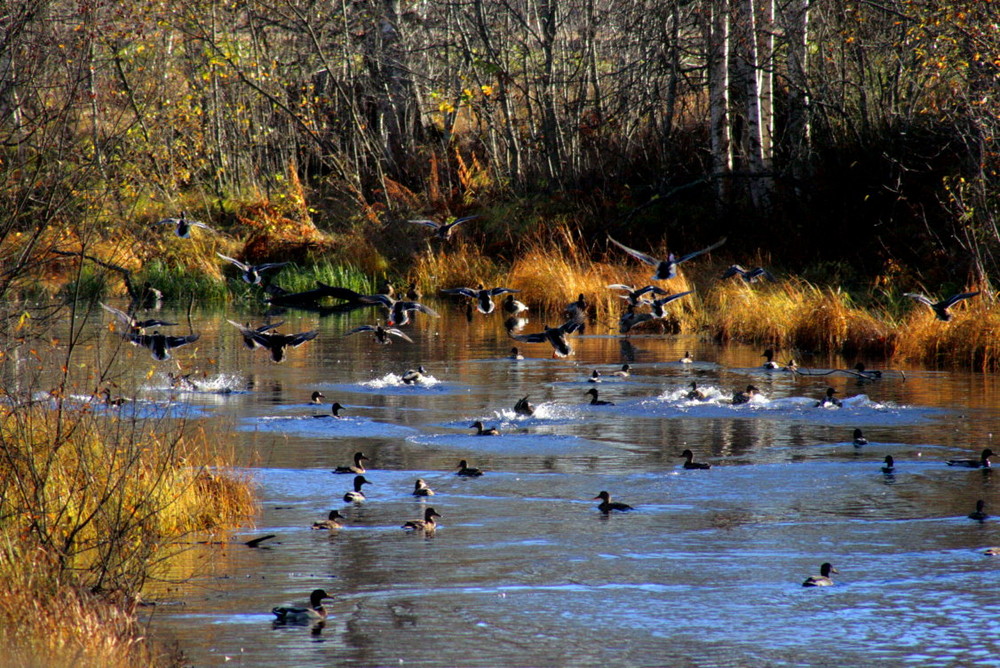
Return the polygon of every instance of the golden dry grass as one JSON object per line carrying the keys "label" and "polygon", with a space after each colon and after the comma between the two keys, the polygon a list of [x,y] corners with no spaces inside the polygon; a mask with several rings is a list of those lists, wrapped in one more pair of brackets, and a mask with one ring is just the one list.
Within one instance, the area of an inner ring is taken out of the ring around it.
{"label": "golden dry grass", "polygon": [[833,288],[821,288],[800,279],[788,279],[780,282],[749,285],[741,281],[720,282],[709,292],[706,301],[706,322],[715,339],[723,341],[734,340],[752,342],[779,348],[797,348],[818,351],[829,351],[847,354],[886,355],[891,353],[896,335],[886,317],[854,306],[849,294]]}
{"label": "golden dry grass", "polygon": [[897,332],[895,358],[901,361],[918,362],[931,367],[942,366],[966,367],[985,372],[994,372],[1000,370],[1000,312],[996,307],[996,303],[981,298],[953,308],[953,319],[949,322],[940,321],[927,309],[918,304],[901,323]]}

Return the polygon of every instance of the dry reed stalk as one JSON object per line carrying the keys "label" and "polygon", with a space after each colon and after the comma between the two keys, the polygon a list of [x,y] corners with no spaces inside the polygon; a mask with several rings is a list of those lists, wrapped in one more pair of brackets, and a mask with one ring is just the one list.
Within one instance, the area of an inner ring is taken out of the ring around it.
{"label": "dry reed stalk", "polygon": [[1000,370],[1000,314],[988,300],[969,301],[967,308],[955,310],[951,322],[938,321],[929,310],[922,308],[914,309],[898,328],[895,355],[896,360],[918,362],[928,366],[962,366],[985,372],[995,372]]}

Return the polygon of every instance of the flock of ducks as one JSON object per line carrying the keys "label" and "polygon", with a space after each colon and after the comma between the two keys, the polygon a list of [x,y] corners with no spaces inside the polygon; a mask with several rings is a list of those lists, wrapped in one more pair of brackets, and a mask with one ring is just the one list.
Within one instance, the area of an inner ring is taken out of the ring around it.
{"label": "flock of ducks", "polygon": [[[411,323],[411,312],[439,318],[439,313],[420,303],[415,285],[411,284],[405,299],[395,300],[390,285],[375,295],[361,295],[347,289],[319,284],[314,290],[293,294],[273,285],[267,276],[290,263],[284,262],[252,265],[221,254],[217,256],[236,267],[247,284],[265,287],[272,305],[313,306],[320,297],[344,298],[346,306],[378,305],[387,310],[386,327],[379,322],[350,329],[344,336],[370,331],[376,343],[386,345],[395,337],[411,343],[412,339],[399,328]],[[623,335],[641,323],[667,317],[664,306],[693,292],[671,293],[653,284],[641,287],[613,283],[607,288],[622,291],[626,306],[618,324]],[[129,343],[149,349],[155,360],[169,360],[169,350],[197,341],[200,335],[168,336],[160,333],[146,334],[145,329],[177,325],[161,320],[137,321],[134,316],[102,303],[125,327],[124,337]],[[508,335],[521,343],[551,345],[554,356],[564,357],[573,353],[567,336],[585,330],[588,306],[583,294],[564,310],[569,319],[557,327],[544,326],[543,331],[521,335],[508,325]],[[274,332],[282,323],[255,326],[228,321],[241,332],[246,348],[268,350],[274,363],[283,361],[286,348],[299,346],[317,337],[317,330],[288,335]],[[471,319],[473,304],[479,313],[490,316],[497,308],[492,298],[506,294],[502,307],[507,316],[515,317],[529,309],[513,296],[520,290],[503,287],[486,288],[481,284],[474,288],[464,287],[441,289],[442,294],[471,299],[466,315]],[[626,246],[609,236],[609,241],[637,260],[655,268],[652,281],[665,281],[676,277],[679,265],[719,248],[727,239],[681,257],[671,253],[663,260]],[[272,611],[278,623],[313,623],[327,618],[322,602],[332,598],[324,589],[316,589],[310,594],[308,607],[275,607]],[[354,474],[353,489],[344,494],[344,503],[364,502],[363,485],[372,483],[365,478],[367,457],[358,451],[351,465],[337,467],[332,473]],[[929,307],[937,319],[947,322],[953,317],[949,309],[956,303],[979,295],[977,291],[960,293],[938,302],[918,292],[903,295]],[[467,216],[443,223],[427,219],[407,222],[431,228],[435,239],[447,243],[457,227],[479,216]],[[774,276],[761,266],[748,270],[735,263],[722,273],[722,279],[738,276],[748,284],[760,280],[774,280]],[[176,236],[189,239],[193,227],[215,231],[203,222],[188,219],[182,210],[180,217],[161,220],[158,225],[173,225]],[[440,514],[428,506],[422,519],[409,520],[401,526],[408,531],[428,533],[435,532]],[[602,490],[594,499],[601,514],[632,511],[635,507],[611,500],[610,492]],[[828,562],[821,565],[819,573],[804,580],[803,587],[831,586],[836,569]],[[947,460],[948,466],[989,469],[993,451],[986,448],[979,458]],[[312,529],[334,531],[344,526],[347,520],[338,510],[332,510],[326,519],[314,523]],[[772,348],[764,351],[764,369],[800,372],[794,359],[783,365],[775,361]],[[747,403],[761,391],[752,384],[732,395],[732,405]],[[683,450],[683,469],[708,470],[712,465],[695,461],[692,450]],[[867,370],[861,362],[848,372],[866,381],[881,378],[881,371]],[[814,405],[818,408],[842,406],[832,386]],[[455,475],[479,478],[484,473],[461,459]],[[471,426],[477,436],[497,436],[500,431],[477,420]],[[405,384],[421,382],[427,371],[421,366],[402,375]],[[515,414],[532,415],[535,409],[525,396],[514,405]],[[420,498],[434,495],[423,479],[417,479],[412,494]],[[987,518],[984,500],[979,500],[969,518],[983,523]],[[596,387],[587,391],[592,406],[614,406],[612,402],[600,399]],[[692,382],[686,399],[704,401],[707,396]],[[881,471],[887,475],[895,474],[895,460],[887,454]],[[861,448],[868,443],[860,429],[854,429],[853,445]],[[626,364],[612,375],[628,377],[631,365]],[[518,347],[513,347],[509,357],[513,360],[524,359]],[[595,369],[588,381],[599,384],[602,375]],[[339,417],[340,403],[332,404],[332,416]],[[323,393],[314,392],[311,401],[318,404]],[[693,363],[689,352],[679,362]],[[648,313],[637,312],[639,307],[649,307]],[[987,554],[1000,552],[993,547]]]}

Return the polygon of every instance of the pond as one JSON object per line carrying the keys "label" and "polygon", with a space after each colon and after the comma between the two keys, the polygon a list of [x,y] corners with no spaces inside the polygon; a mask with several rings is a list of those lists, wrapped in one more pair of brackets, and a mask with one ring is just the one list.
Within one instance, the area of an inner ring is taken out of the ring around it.
{"label": "pond", "polygon": [[[199,340],[157,363],[145,349],[124,348],[145,406],[170,407],[171,414],[197,421],[255,463],[262,514],[240,540],[275,534],[257,550],[239,544],[193,547],[180,561],[198,574],[189,581],[152,587],[151,629],[158,638],[177,641],[192,665],[428,665],[432,666],[567,665],[800,666],[813,665],[999,665],[1000,599],[995,582],[1000,561],[982,551],[1000,543],[1000,521],[968,519],[978,499],[1000,516],[995,473],[946,466],[947,458],[978,456],[1000,426],[1000,393],[994,376],[908,367],[889,370],[877,382],[827,370],[854,366],[854,359],[797,354],[803,373],[762,370],[761,349],[712,343],[693,336],[616,336],[599,323],[571,338],[576,354],[556,360],[548,344],[520,344],[507,338],[500,313],[467,321],[459,306],[433,301],[442,318],[418,317],[406,330],[414,341],[379,345],[366,333],[345,337],[344,332],[383,316],[372,309],[328,316],[285,312],[283,333],[318,329],[320,334],[275,365],[265,352],[247,350],[227,319],[259,322],[249,313],[194,313]],[[332,594],[324,627],[273,626],[272,606],[304,603],[317,587]],[[368,457],[364,503],[343,503],[353,476],[330,473],[359,450]],[[436,533],[413,535],[400,528],[431,506],[441,515]],[[833,587],[804,588],[801,583],[828,561],[838,569]],[[201,379],[196,391],[171,391],[165,373],[196,371]],[[602,489],[636,510],[602,515],[595,498]],[[333,532],[310,529],[334,508],[347,516],[347,527]],[[732,405],[732,393],[752,383],[762,391],[747,404]],[[407,386],[398,376],[422,363],[429,379]],[[837,389],[843,407],[815,408],[828,386]],[[686,448],[711,470],[684,470],[681,452]],[[502,431],[501,436],[477,437],[470,426],[477,419]],[[526,395],[537,410],[531,418],[514,414],[514,403]],[[455,475],[461,459],[486,472],[476,479]],[[410,494],[419,477],[437,492],[421,499]],[[586,392],[592,387],[615,405],[591,406]],[[692,381],[708,395],[705,401],[686,399]],[[341,419],[325,417],[333,400],[345,405]],[[886,454],[895,458],[894,474],[881,472]],[[627,361],[632,369],[627,378],[609,376]],[[855,428],[863,429],[868,445],[854,447]],[[322,407],[308,403],[314,390],[326,395]],[[523,331],[540,331],[543,321],[535,317]],[[594,368],[605,374],[597,385],[587,380]],[[187,314],[165,311],[160,317],[182,321]],[[507,359],[515,343],[527,359]],[[687,350],[696,362],[679,363]]]}

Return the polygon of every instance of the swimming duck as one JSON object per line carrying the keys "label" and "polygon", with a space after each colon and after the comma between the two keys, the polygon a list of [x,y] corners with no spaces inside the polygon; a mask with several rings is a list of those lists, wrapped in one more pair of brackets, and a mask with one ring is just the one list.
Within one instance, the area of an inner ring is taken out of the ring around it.
{"label": "swimming duck", "polygon": [[627,300],[630,305],[637,306],[643,296],[648,293],[652,293],[655,295],[668,295],[667,291],[652,285],[648,285],[641,288],[633,288],[632,286],[621,284],[612,284],[605,287],[612,289],[625,290],[628,294],[620,296]]}
{"label": "swimming duck", "polygon": [[857,375],[865,379],[872,380],[880,379],[882,376],[882,371],[876,370],[866,370],[865,364],[859,361],[853,368],[856,372]]}
{"label": "swimming duck", "polygon": [[1000,547],[992,547],[985,550],[983,554],[987,556],[1000,556]]}
{"label": "swimming duck", "polygon": [[564,357],[572,354],[572,348],[565,337],[569,334],[575,332],[582,327],[582,323],[575,320],[569,320],[559,327],[551,328],[545,325],[543,332],[518,335],[508,333],[511,338],[527,343],[541,343],[548,342],[553,348],[555,356]]}
{"label": "swimming duck", "polygon": [[529,310],[527,306],[522,302],[519,301],[514,298],[513,294],[509,294],[503,301],[503,311],[515,317],[518,314]]}
{"label": "swimming duck", "polygon": [[831,586],[834,584],[832,580],[829,576],[832,573],[839,573],[829,562],[821,564],[820,575],[818,576],[809,576],[803,583],[803,587]]}
{"label": "swimming duck", "polygon": [[692,364],[694,361],[689,352],[690,351],[685,351],[684,356],[679,359],[679,363],[684,364]]}
{"label": "swimming duck", "polygon": [[111,391],[107,386],[102,391],[102,403],[107,406],[113,406],[118,407],[123,405],[128,402],[125,398],[121,397],[112,398]]}
{"label": "swimming duck", "polygon": [[713,250],[725,243],[725,238],[707,248],[679,257],[670,252],[666,260],[659,260],[651,256],[623,245],[609,236],[610,241],[635,258],[651,266],[656,267],[656,272],[652,275],[653,280],[668,280],[677,276],[677,265]]}
{"label": "swimming duck", "polygon": [[221,258],[229,262],[242,271],[242,279],[247,283],[253,285],[261,285],[264,279],[264,273],[278,269],[290,264],[290,262],[270,263],[255,265],[247,264],[233,258],[224,255],[220,253],[215,253]]}
{"label": "swimming duck", "polygon": [[143,308],[157,310],[161,308],[164,295],[162,291],[154,287],[149,281],[145,281],[138,299],[139,303]]}
{"label": "swimming duck", "polygon": [[853,434],[853,445],[856,447],[860,447],[864,446],[868,444],[868,440],[864,436],[862,430],[858,428],[855,428]]}
{"label": "swimming duck", "polygon": [[631,365],[628,363],[624,363],[621,368],[621,369],[610,373],[609,375],[622,378],[625,378],[630,376]]}
{"label": "swimming duck", "polygon": [[721,275],[720,280],[724,280],[732,276],[739,275],[747,284],[752,283],[761,278],[773,281],[777,280],[772,274],[762,267],[757,267],[748,271],[738,264],[733,264]]}
{"label": "swimming duck", "polygon": [[169,349],[183,346],[198,340],[200,336],[199,334],[191,334],[184,336],[165,336],[157,330],[151,335],[132,333],[121,334],[124,338],[134,345],[150,349],[152,358],[158,361],[164,361],[170,359]]}
{"label": "swimming duck", "polygon": [[744,391],[734,393],[732,400],[732,404],[736,405],[749,403],[753,396],[757,395],[761,391],[753,385],[748,385]]}
{"label": "swimming duck", "polygon": [[120,321],[131,331],[135,333],[143,333],[146,328],[162,326],[174,326],[179,323],[163,321],[158,319],[150,319],[139,321],[133,316],[123,311],[111,306],[101,303],[102,308],[115,316]]}
{"label": "swimming duck", "polygon": [[515,360],[523,360],[524,358],[523,354],[521,353],[517,347],[512,347],[508,359]]}
{"label": "swimming duck", "polygon": [[405,295],[406,299],[410,301],[419,301],[422,295],[418,287],[417,286],[416,282],[411,282],[409,285]]}
{"label": "swimming duck", "polygon": [[318,391],[313,391],[310,398],[310,404],[319,404],[323,403],[319,400],[322,398],[326,398],[324,394]]}
{"label": "swimming duck", "polygon": [[781,365],[773,360],[774,352],[773,354],[773,349],[769,348],[763,352],[762,356],[766,358],[765,362],[762,366],[763,369],[768,370],[776,370],[781,368]]}
{"label": "swimming duck", "polygon": [[984,508],[985,504],[984,500],[981,499],[976,502],[976,510],[972,512],[968,515],[969,518],[980,522],[983,522],[989,517],[987,513],[984,512]]}
{"label": "swimming duck", "polygon": [[[335,401],[331,406],[331,411],[330,416],[337,419],[343,419],[343,417],[338,413],[342,410],[348,408]],[[322,418],[328,417],[327,415],[317,415],[313,417]]]}
{"label": "swimming duck", "polygon": [[881,469],[884,474],[894,474],[894,459],[891,455],[887,455],[884,459],[885,464]]}
{"label": "swimming duck", "polygon": [[781,368],[784,370],[794,372],[798,370],[799,366],[797,362],[793,357]]}
{"label": "swimming duck", "polygon": [[517,293],[521,291],[502,287],[498,287],[490,289],[485,289],[482,284],[479,284],[476,289],[461,287],[463,288],[444,289],[440,291],[445,294],[460,295],[476,300],[477,308],[483,314],[491,314],[495,308],[492,297],[502,294],[511,293]]}
{"label": "swimming duck", "polygon": [[693,461],[693,452],[689,449],[685,449],[681,456],[686,460],[683,465],[683,468],[691,470],[706,470],[711,468],[711,464],[696,462]]}
{"label": "swimming duck", "polygon": [[656,300],[651,301],[643,300],[642,303],[650,305],[652,316],[657,319],[663,319],[668,315],[663,306],[673,301],[693,293],[693,290],[680,293],[672,294]]}
{"label": "swimming duck", "polygon": [[291,607],[276,607],[271,610],[276,617],[275,623],[288,624],[308,624],[318,622],[326,619],[328,613],[322,604],[322,600],[334,598],[324,590],[316,589],[311,593],[309,606],[305,608]]}
{"label": "swimming duck", "polygon": [[925,295],[917,293],[904,293],[903,296],[908,297],[926,305],[933,311],[937,319],[946,322],[951,320],[953,316],[948,309],[959,301],[971,298],[980,294],[980,290],[974,292],[958,293],[944,300],[934,302]]}
{"label": "swimming duck", "polygon": [[459,461],[457,474],[456,475],[464,477],[479,477],[483,475],[483,471],[477,468],[467,467],[467,461],[463,459]]}
{"label": "swimming duck", "polygon": [[400,338],[408,342],[413,343],[412,339],[399,329],[392,327],[384,327],[378,323],[375,325],[363,325],[346,332],[344,336],[349,336],[353,334],[365,331],[369,331],[373,332],[375,341],[381,344],[386,345],[391,344],[390,335]]}
{"label": "swimming duck", "polygon": [[598,508],[603,514],[608,514],[612,511],[627,511],[634,510],[634,507],[623,503],[611,501],[609,492],[605,491],[601,491],[593,500],[602,500],[598,507]]}
{"label": "swimming duck", "polygon": [[517,415],[530,416],[534,415],[535,408],[528,400],[528,395],[515,402],[514,410]]}
{"label": "swimming duck", "polygon": [[947,463],[950,466],[973,468],[990,468],[991,466],[989,459],[994,453],[989,447],[983,450],[979,459],[956,459],[948,460]]}
{"label": "swimming duck", "polygon": [[404,384],[411,385],[416,383],[423,382],[426,378],[426,369],[421,365],[415,370],[411,369],[406,371],[401,377],[401,379]]}
{"label": "swimming duck", "polygon": [[614,406],[615,404],[609,401],[601,400],[598,397],[598,392],[596,388],[592,388],[585,393],[592,396],[591,397],[590,405],[599,406]]}
{"label": "swimming duck", "polygon": [[345,524],[347,518],[342,515],[336,510],[331,510],[326,520],[314,522],[311,528],[314,530],[336,530],[342,528]]}
{"label": "swimming duck", "polygon": [[181,211],[179,218],[167,218],[159,221],[154,225],[168,224],[174,226],[174,231],[177,237],[184,238],[190,238],[191,227],[198,227],[209,231],[214,232],[215,230],[203,222],[187,219],[185,211]]}
{"label": "swimming duck", "polygon": [[416,224],[432,228],[434,231],[434,236],[439,240],[443,242],[449,241],[456,227],[466,222],[479,218],[479,215],[472,215],[459,218],[447,223],[440,223],[429,219],[409,220],[407,222],[412,224]]}
{"label": "swimming duck", "polygon": [[436,493],[429,487],[423,479],[417,479],[415,483],[414,491],[411,493],[415,496],[421,497],[428,496],[432,496]]}
{"label": "swimming duck", "polygon": [[493,426],[485,429],[482,421],[475,421],[469,428],[477,429],[476,436],[493,436],[500,435],[499,429]]}
{"label": "swimming duck", "polygon": [[828,387],[825,395],[822,399],[815,402],[814,407],[827,407],[831,406],[838,407],[842,407],[842,402],[833,396],[838,391],[834,389],[836,388]]}
{"label": "swimming duck", "polygon": [[363,474],[367,472],[361,461],[369,461],[371,460],[359,451],[354,454],[353,459],[353,465],[338,466],[331,472],[335,474]]}
{"label": "swimming duck", "polygon": [[601,383],[601,374],[599,370],[596,369],[592,371],[592,374],[587,378],[588,382],[595,383]]}
{"label": "swimming duck", "polygon": [[343,498],[345,503],[355,503],[365,501],[365,496],[362,490],[362,485],[367,484],[372,484],[362,475],[356,475],[353,481],[354,490],[346,493]]}
{"label": "swimming duck", "polygon": [[692,381],[690,385],[691,390],[686,393],[685,398],[689,400],[705,401],[707,397],[704,392],[698,389],[696,382]]}
{"label": "swimming duck", "polygon": [[383,279],[380,283],[377,290],[377,294],[382,295],[386,295],[390,297],[393,297],[395,293],[395,290],[391,282],[387,279]]}
{"label": "swimming duck", "polygon": [[421,520],[412,520],[405,522],[402,528],[414,531],[433,532],[436,528],[435,518],[442,517],[433,508],[427,507],[424,512],[424,518]]}
{"label": "swimming duck", "polygon": [[433,317],[440,317],[438,313],[432,309],[415,301],[408,301],[394,300],[391,296],[383,294],[368,296],[363,296],[359,299],[362,303],[379,304],[386,308],[389,312],[389,317],[386,322],[391,326],[405,326],[411,322],[409,314],[414,311],[423,313]]}
{"label": "swimming duck", "polygon": [[637,313],[634,306],[629,305],[626,310],[621,316],[619,322],[619,333],[627,334],[633,328],[641,323],[654,320],[656,318],[650,313]]}

